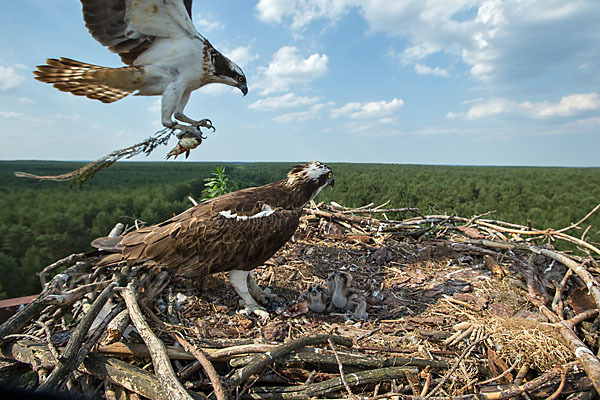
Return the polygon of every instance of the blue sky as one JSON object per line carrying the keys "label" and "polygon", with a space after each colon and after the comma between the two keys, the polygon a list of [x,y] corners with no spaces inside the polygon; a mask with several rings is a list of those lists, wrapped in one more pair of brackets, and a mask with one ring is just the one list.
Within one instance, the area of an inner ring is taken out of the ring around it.
{"label": "blue sky", "polygon": [[[185,112],[195,118],[210,118],[217,129],[188,159],[194,161],[327,161],[441,164],[600,166],[600,0],[260,0],[196,1],[193,10],[195,26],[214,46],[241,66],[249,80],[249,94],[244,98],[236,88],[213,84],[194,92]],[[33,79],[31,71],[47,58],[62,56],[104,66],[121,66],[120,60],[94,40],[85,29],[78,0],[23,0],[2,2],[0,18],[0,159],[90,160],[143,140],[160,128],[159,97],[130,96],[111,105],[61,92]],[[137,160],[162,160],[175,141],[151,155]]]}

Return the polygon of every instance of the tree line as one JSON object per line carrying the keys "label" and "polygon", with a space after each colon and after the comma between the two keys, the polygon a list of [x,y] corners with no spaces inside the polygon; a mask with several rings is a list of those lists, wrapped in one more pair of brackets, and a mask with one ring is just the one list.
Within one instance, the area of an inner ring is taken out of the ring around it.
{"label": "tree line", "polygon": [[[50,175],[76,169],[84,163],[23,161],[19,162],[0,162],[0,299],[39,293],[40,284],[36,273],[49,264],[72,253],[90,251],[89,243],[96,237],[105,236],[117,222],[133,225],[135,218],[150,224],[159,222],[190,207],[188,195],[198,200],[208,196],[206,179],[227,179],[230,189],[262,185],[283,178],[295,163],[196,163],[174,162],[121,162],[98,174],[80,188],[70,188],[68,183],[45,182],[13,177],[13,171],[18,170]],[[493,218],[525,225],[530,221],[534,228],[561,228],[577,221],[598,204],[600,197],[600,168],[494,167],[440,166],[375,164],[331,163],[336,181],[335,189],[322,191],[316,201],[334,202],[351,207],[391,200],[390,207],[418,207],[423,214],[442,213],[471,216],[494,210]],[[600,215],[594,215],[586,224],[593,224],[586,237],[593,242],[600,242]],[[225,176],[219,174],[217,168],[224,168]],[[397,215],[403,219],[409,215]]]}

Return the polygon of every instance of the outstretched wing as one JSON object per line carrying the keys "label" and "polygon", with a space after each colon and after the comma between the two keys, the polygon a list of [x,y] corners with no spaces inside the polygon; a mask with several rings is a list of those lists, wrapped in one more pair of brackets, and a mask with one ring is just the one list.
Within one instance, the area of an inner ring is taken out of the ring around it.
{"label": "outstretched wing", "polygon": [[194,26],[191,17],[192,0],[81,0],[83,14],[86,26],[93,37],[100,43],[119,55],[125,64],[132,65],[135,59],[148,48],[156,38],[201,37]]}
{"label": "outstretched wing", "polygon": [[241,211],[224,210],[218,203],[204,203],[160,224],[131,233],[123,239],[123,257],[130,262],[150,260],[169,268],[178,274],[188,276],[200,276],[233,269],[250,270],[266,261],[291,238],[299,223],[299,217],[296,212],[282,209],[274,209],[259,201]]}

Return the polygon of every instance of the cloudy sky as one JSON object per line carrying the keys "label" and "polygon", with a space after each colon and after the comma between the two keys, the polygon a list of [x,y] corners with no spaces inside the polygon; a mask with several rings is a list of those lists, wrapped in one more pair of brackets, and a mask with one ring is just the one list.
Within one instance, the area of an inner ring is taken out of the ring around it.
{"label": "cloudy sky", "polygon": [[[241,66],[249,80],[248,96],[224,85],[211,85],[194,92],[185,112],[195,118],[210,118],[218,130],[190,155],[192,161],[300,161],[305,160],[436,164],[600,166],[600,0],[249,0],[196,1],[193,11],[195,26],[214,46]],[[35,159],[90,160],[142,140],[160,128],[158,98],[131,96],[110,105],[64,93],[32,79],[32,69],[49,57],[62,56],[105,66],[121,66],[119,58],[105,49],[86,32],[78,0],[21,0],[2,2],[0,18],[0,159]],[[173,143],[152,154],[150,160],[162,160]]]}

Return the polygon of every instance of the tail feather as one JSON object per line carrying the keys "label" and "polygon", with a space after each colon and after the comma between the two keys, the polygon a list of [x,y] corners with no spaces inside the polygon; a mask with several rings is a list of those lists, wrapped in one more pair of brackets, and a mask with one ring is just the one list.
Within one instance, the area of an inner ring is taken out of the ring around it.
{"label": "tail feather", "polygon": [[37,66],[33,72],[37,80],[51,84],[59,90],[101,101],[105,103],[111,103],[121,99],[137,90],[135,85],[141,81],[144,73],[143,66],[132,66],[117,68],[104,67],[81,62],[67,58],[62,57],[58,59],[46,59],[46,65]]}

